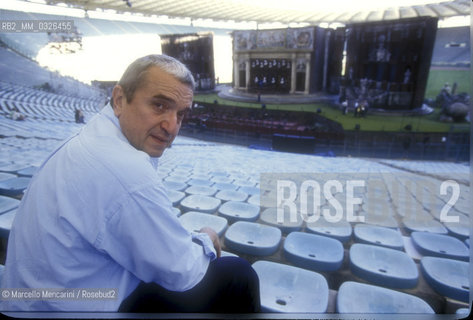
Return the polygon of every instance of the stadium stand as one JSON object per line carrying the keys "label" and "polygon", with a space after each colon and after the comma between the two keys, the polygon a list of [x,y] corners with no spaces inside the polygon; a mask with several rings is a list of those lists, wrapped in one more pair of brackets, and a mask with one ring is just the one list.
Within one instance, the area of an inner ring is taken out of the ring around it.
{"label": "stadium stand", "polygon": [[[406,168],[416,168],[419,172],[404,171],[372,160],[351,158],[326,158],[310,155],[301,155],[250,149],[243,147],[210,143],[178,136],[173,147],[167,151],[160,161],[159,172],[167,186],[178,185],[181,190],[187,189],[192,178],[207,176],[207,180],[212,182],[211,187],[221,190],[218,184],[221,178],[227,178],[225,183],[232,185],[234,190],[241,188],[233,184],[234,180],[258,176],[263,172],[291,172],[295,170],[301,172],[337,172],[341,175],[356,176],[356,171],[369,173],[367,177],[383,179],[385,196],[395,203],[401,188],[415,200],[415,186],[399,184],[395,188],[391,187],[394,174],[400,181],[412,180],[428,177],[440,182],[429,175],[435,175],[435,168],[433,164],[426,170],[423,162],[403,162]],[[22,122],[15,122],[0,115],[1,128],[12,123],[16,133],[0,139],[3,166],[10,167],[11,175],[17,176],[20,171],[32,165],[39,165],[54,148],[60,143],[59,138],[64,139],[82,126],[72,123],[50,120],[49,131],[44,132],[44,122],[40,119],[28,119]],[[337,238],[338,234],[343,234],[339,237],[344,249],[343,262],[338,270],[328,273],[324,271],[320,274],[327,280],[330,290],[337,291],[345,281],[365,281],[350,270],[349,262],[352,257],[350,250],[356,243],[351,231],[357,224],[345,222],[349,224],[331,225],[332,234],[318,234],[319,236]],[[182,192],[175,199],[170,192],[177,214],[183,212],[183,217],[191,211],[201,212],[193,222],[198,225],[203,223],[202,214],[211,217],[226,219],[218,212],[223,202],[215,196],[199,196],[191,195],[182,198]],[[249,222],[230,222],[229,227],[223,231],[221,237],[225,252],[240,255],[252,262],[263,261],[261,251],[249,246],[248,241],[253,241],[256,245],[258,240],[248,237],[260,234],[244,224],[239,232],[246,235],[233,240],[237,245],[232,245],[226,238],[232,238],[233,230],[243,223]],[[294,266],[285,256],[283,248],[290,232],[282,226],[269,223],[262,213],[255,222],[258,231],[262,226],[270,227],[275,236],[269,251],[263,252],[265,260],[288,266]],[[418,285],[408,290],[411,295],[420,297],[438,313],[446,312],[447,304],[442,293],[433,290],[430,284],[419,281]],[[461,164],[449,163],[438,163],[439,172],[453,171],[468,174],[468,167]],[[412,231],[404,227],[402,222],[403,216],[398,213],[397,208],[393,203],[394,218],[402,235],[410,240]],[[308,225],[303,224],[297,225],[298,231],[309,235],[315,230],[321,231],[328,226],[322,222]],[[270,203],[257,201],[252,204],[259,206],[262,212],[271,207]],[[11,212],[17,204],[17,199],[2,196],[10,201],[14,206],[1,211]],[[462,197],[467,197],[468,188],[462,184]],[[394,250],[409,257],[410,251],[406,248],[402,251]],[[465,305],[460,301],[454,300],[453,304],[459,308]],[[274,303],[282,307],[278,311],[284,312],[297,309],[283,308],[280,304]],[[17,138],[27,131],[33,137]],[[172,177],[179,178],[180,182],[167,181]],[[421,254],[417,259],[413,258],[416,265],[420,264]],[[378,308],[389,308],[379,301]],[[260,198],[258,196],[248,198],[245,202],[250,203],[251,199]],[[278,286],[274,280],[266,285]],[[40,131],[43,138],[35,138]],[[398,294],[407,289],[396,289]],[[441,221],[435,219],[439,224],[444,225]],[[262,237],[267,241],[272,238]],[[433,220],[433,215],[427,212]],[[377,261],[387,261],[383,258]],[[265,296],[262,300],[270,298]]]}
{"label": "stadium stand", "polygon": [[436,40],[435,42],[432,60],[432,66],[458,67],[469,67],[471,58],[470,53],[471,49],[470,32],[470,27],[455,27],[453,28],[441,28],[437,30]]}
{"label": "stadium stand", "polygon": [[15,107],[23,114],[30,118],[36,119],[69,122],[74,122],[74,110],[78,109],[82,110],[86,118],[91,116],[96,113],[103,104],[103,96],[99,96],[95,98],[81,98],[68,96],[49,92],[45,92],[41,90],[14,84],[0,82],[0,113],[7,116]]}
{"label": "stadium stand", "polygon": [[[72,20],[78,32],[84,36],[97,36],[123,34],[162,34],[191,33],[207,31],[209,30],[206,28],[184,25],[174,25],[147,23],[140,22],[118,21],[89,18],[81,18],[60,16],[29,12],[23,12],[0,9],[0,15],[12,20],[29,20],[33,19],[38,20]],[[0,40],[14,47],[14,49],[32,59],[36,57],[40,49],[44,47],[48,42],[48,38],[46,33],[32,34],[0,33]],[[212,30],[216,34],[226,35],[230,30],[217,28]]]}

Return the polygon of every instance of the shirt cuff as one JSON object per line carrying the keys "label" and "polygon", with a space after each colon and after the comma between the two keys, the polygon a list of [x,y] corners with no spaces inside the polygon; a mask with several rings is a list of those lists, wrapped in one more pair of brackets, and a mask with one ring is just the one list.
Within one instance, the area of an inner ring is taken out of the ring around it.
{"label": "shirt cuff", "polygon": [[215,260],[217,256],[216,251],[210,238],[207,234],[203,233],[193,233],[195,232],[191,233],[192,237],[192,240],[202,246],[204,251],[204,254],[209,257],[211,261]]}

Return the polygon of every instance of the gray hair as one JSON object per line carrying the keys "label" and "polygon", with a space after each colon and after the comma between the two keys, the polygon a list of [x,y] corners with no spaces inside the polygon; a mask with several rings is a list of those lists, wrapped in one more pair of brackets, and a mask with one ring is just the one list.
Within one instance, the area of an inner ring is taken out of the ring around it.
{"label": "gray hair", "polygon": [[124,92],[127,102],[131,102],[134,96],[136,89],[140,87],[143,83],[146,73],[149,68],[154,66],[174,77],[182,83],[189,86],[193,91],[195,87],[195,82],[191,72],[189,70],[185,65],[176,59],[166,55],[153,54],[139,58],[129,65],[125,71],[117,84],[121,86]]}

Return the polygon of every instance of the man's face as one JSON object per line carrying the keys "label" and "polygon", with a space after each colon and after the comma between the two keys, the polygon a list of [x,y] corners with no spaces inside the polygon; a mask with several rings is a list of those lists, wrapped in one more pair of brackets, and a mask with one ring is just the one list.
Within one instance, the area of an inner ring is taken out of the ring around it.
{"label": "man's face", "polygon": [[147,71],[142,84],[135,92],[132,101],[128,102],[121,87],[117,85],[113,90],[114,112],[119,120],[121,130],[132,146],[139,150],[143,151],[152,157],[157,157],[161,156],[164,150],[169,147],[178,133],[183,119],[186,113],[190,110],[193,97],[193,92],[190,86],[183,84],[172,76],[163,71],[157,67],[151,67]]}

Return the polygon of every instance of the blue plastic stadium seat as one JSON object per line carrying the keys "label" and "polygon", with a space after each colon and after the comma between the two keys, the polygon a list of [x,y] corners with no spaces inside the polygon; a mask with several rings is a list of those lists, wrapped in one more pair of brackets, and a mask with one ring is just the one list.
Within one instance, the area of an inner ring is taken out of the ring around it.
{"label": "blue plastic stadium seat", "polygon": [[260,206],[260,196],[258,195],[252,195],[254,196],[250,196],[247,200],[247,202],[253,205]]}
{"label": "blue plastic stadium seat", "polygon": [[18,171],[17,170],[17,174],[21,177],[31,177],[36,173],[39,168],[40,167],[34,166],[29,166],[29,167],[22,169]]}
{"label": "blue plastic stadium seat", "polygon": [[363,210],[357,215],[362,216],[364,216],[364,223],[366,224],[378,226],[385,227],[393,229],[397,229],[398,228],[398,224],[396,220],[393,215],[389,214],[368,214],[364,211]]}
{"label": "blue plastic stadium seat", "polygon": [[257,221],[259,214],[259,207],[245,202],[232,201],[228,201],[220,206],[218,210],[219,214],[226,218],[231,222],[238,221]]}
{"label": "blue plastic stadium seat", "polygon": [[226,219],[222,217],[194,211],[190,211],[179,217],[179,219],[184,227],[191,232],[199,232],[202,227],[210,227],[218,233],[219,237],[222,236],[228,224]]}
{"label": "blue plastic stadium seat", "polygon": [[213,183],[213,182],[207,179],[199,179],[193,178],[186,182],[190,185],[193,186],[208,186],[210,187]]}
{"label": "blue plastic stadium seat", "polygon": [[243,192],[249,195],[259,195],[260,191],[260,188],[256,187],[246,186],[240,186],[238,190]]}
{"label": "blue plastic stadium seat", "polygon": [[318,220],[314,222],[307,221],[307,231],[312,233],[325,236],[336,239],[346,244],[351,238],[352,232],[352,227],[350,223],[344,220],[341,220],[337,222],[330,222],[326,220],[323,216],[320,216]]}
{"label": "blue plastic stadium seat", "polygon": [[163,181],[163,185],[164,185],[166,189],[181,191],[187,188],[189,186],[185,183],[183,182],[169,181],[165,181],[167,180]]}
{"label": "blue plastic stadium seat", "polygon": [[225,234],[225,245],[229,248],[235,251],[257,256],[271,255],[277,251],[281,240],[281,231],[277,228],[256,223],[244,221],[238,221],[231,225],[227,230]]}
{"label": "blue plastic stadium seat", "polygon": [[468,261],[469,257],[469,250],[463,242],[456,238],[447,235],[443,235],[424,232],[414,232],[410,235],[415,248],[423,255],[428,256],[442,257],[447,258]]}
{"label": "blue plastic stadium seat", "polygon": [[241,180],[237,179],[232,183],[239,187],[255,187],[256,183],[250,180]]}
{"label": "blue plastic stadium seat", "polygon": [[470,203],[468,195],[466,198],[460,197],[456,202],[454,205],[452,210],[458,211],[469,215],[470,213]]}
{"label": "blue plastic stadium seat", "polygon": [[355,275],[368,281],[378,285],[394,288],[411,288],[417,285],[418,277],[418,272],[415,262],[406,253],[396,250],[378,246],[354,243],[351,247],[349,252],[350,262],[350,268]]}
{"label": "blue plastic stadium seat", "polygon": [[436,257],[423,257],[421,260],[421,270],[428,284],[441,295],[464,302],[468,302],[470,289],[469,274],[471,270],[468,262]]}
{"label": "blue plastic stadium seat", "polygon": [[11,227],[16,214],[17,209],[15,209],[2,214],[0,214],[0,237],[3,238],[8,238]]}
{"label": "blue plastic stadium seat", "polygon": [[[221,176],[211,177],[211,181],[215,183],[227,183],[229,184],[233,182],[234,180],[233,178]],[[237,187],[236,185],[235,187]]]}
{"label": "blue plastic stadium seat", "polygon": [[393,199],[394,204],[397,212],[401,217],[408,218],[414,217],[419,214],[419,212],[425,213],[430,215],[415,199],[413,196],[406,196],[398,199]]}
{"label": "blue plastic stadium seat", "polygon": [[403,218],[402,222],[407,231],[412,232],[418,231],[423,232],[427,232],[441,234],[448,234],[448,230],[441,223],[436,220],[432,218],[427,219],[427,218],[423,219],[411,218]]}
{"label": "blue plastic stadium seat", "polygon": [[170,189],[166,191],[168,196],[174,206],[175,205],[177,204],[185,197],[185,193],[183,192],[178,191]]}
{"label": "blue plastic stadium seat", "polygon": [[218,182],[214,184],[211,186],[221,191],[226,190],[237,190],[238,187],[230,183]]}
{"label": "blue plastic stadium seat", "polygon": [[188,194],[192,194],[208,196],[214,196],[217,191],[218,190],[214,188],[209,186],[193,185],[184,190]]}
{"label": "blue plastic stadium seat", "polygon": [[20,203],[20,200],[9,197],[4,196],[0,196],[0,214],[2,214],[9,211],[14,209],[18,207]]}
{"label": "blue plastic stadium seat", "polygon": [[419,200],[422,205],[426,211],[427,211],[438,220],[440,220],[440,213],[442,209],[445,205],[444,201],[438,198],[434,197],[430,195],[426,196],[425,199],[420,195]]}
{"label": "blue plastic stadium seat", "polygon": [[0,172],[0,181],[7,180],[13,178],[14,178],[17,176],[14,174],[2,172]]}
{"label": "blue plastic stadium seat", "polygon": [[240,180],[238,181],[244,180],[242,181],[250,179],[247,173],[239,172],[240,171],[236,172],[231,172],[229,176],[235,180]]}
{"label": "blue plastic stadium seat", "polygon": [[303,313],[324,313],[327,311],[329,296],[329,289],[326,279],[318,273],[300,268],[267,261],[257,261],[252,266],[258,275],[260,283],[260,287],[261,307],[263,312]]}
{"label": "blue plastic stadium seat", "polygon": [[470,236],[470,220],[468,216],[461,213],[457,212],[449,214],[449,216],[454,217],[458,217],[459,222],[443,222],[443,225],[447,228],[450,235],[455,237],[461,240],[464,240]]}
{"label": "blue plastic stadium seat", "polygon": [[220,190],[215,196],[215,197],[224,201],[244,201],[248,198],[248,194],[245,193],[245,192],[233,190]]}
{"label": "blue plastic stadium seat", "polygon": [[433,314],[434,310],[423,300],[415,296],[382,287],[366,284],[349,281],[343,283],[340,287],[338,291],[336,303],[336,312],[340,313],[363,314],[398,314],[402,313],[409,314]]}
{"label": "blue plastic stadium seat", "polygon": [[470,248],[470,238],[468,238],[464,240],[465,245],[469,248]]}
{"label": "blue plastic stadium seat", "polygon": [[179,175],[169,175],[171,176],[167,176],[164,180],[168,182],[185,183],[189,180],[187,177]]}
{"label": "blue plastic stadium seat", "polygon": [[298,212],[292,218],[289,211],[290,210],[284,210],[282,221],[278,221],[277,208],[267,208],[261,213],[260,218],[263,223],[279,228],[283,233],[287,234],[291,232],[301,230],[303,226],[303,222],[302,218]]}
{"label": "blue plastic stadium seat", "polygon": [[403,250],[404,246],[403,244],[402,235],[396,230],[384,227],[362,224],[357,224],[354,228],[354,237],[356,242],[357,242],[382,246],[398,250]]}
{"label": "blue plastic stadium seat", "polygon": [[287,260],[300,267],[317,271],[337,271],[341,266],[343,261],[344,253],[343,245],[340,241],[328,237],[300,232],[291,232],[286,238],[284,242],[284,252]]}
{"label": "blue plastic stadium seat", "polygon": [[221,171],[217,170],[215,171],[211,171],[209,174],[213,177],[227,177],[230,175],[225,171]]}
{"label": "blue plastic stadium seat", "polygon": [[392,210],[392,206],[390,202],[389,198],[385,197],[377,196],[379,197],[371,196],[370,195],[366,198],[365,198],[362,205],[364,210],[368,213],[372,215],[375,214],[381,214],[387,210]]}
{"label": "blue plastic stadium seat", "polygon": [[13,196],[13,197],[21,195],[27,187],[31,179],[32,178],[26,177],[17,177],[19,178],[14,178],[2,181],[0,181],[0,195]]}
{"label": "blue plastic stadium seat", "polygon": [[177,167],[173,169],[172,170],[171,174],[174,175],[178,175],[188,177],[191,175],[191,169],[189,168],[181,168]]}
{"label": "blue plastic stadium seat", "polygon": [[221,204],[221,200],[212,197],[200,195],[191,195],[184,198],[181,202],[181,206],[188,211],[198,211],[207,213],[211,213],[215,212],[220,205]]}
{"label": "blue plastic stadium seat", "polygon": [[193,167],[194,166],[190,163],[180,163],[175,166],[174,170],[179,171],[186,171],[186,172],[192,169]]}
{"label": "blue plastic stadium seat", "polygon": [[6,165],[0,166],[0,172],[10,173],[15,174],[19,171],[28,167],[27,165],[21,164],[10,164]]}

